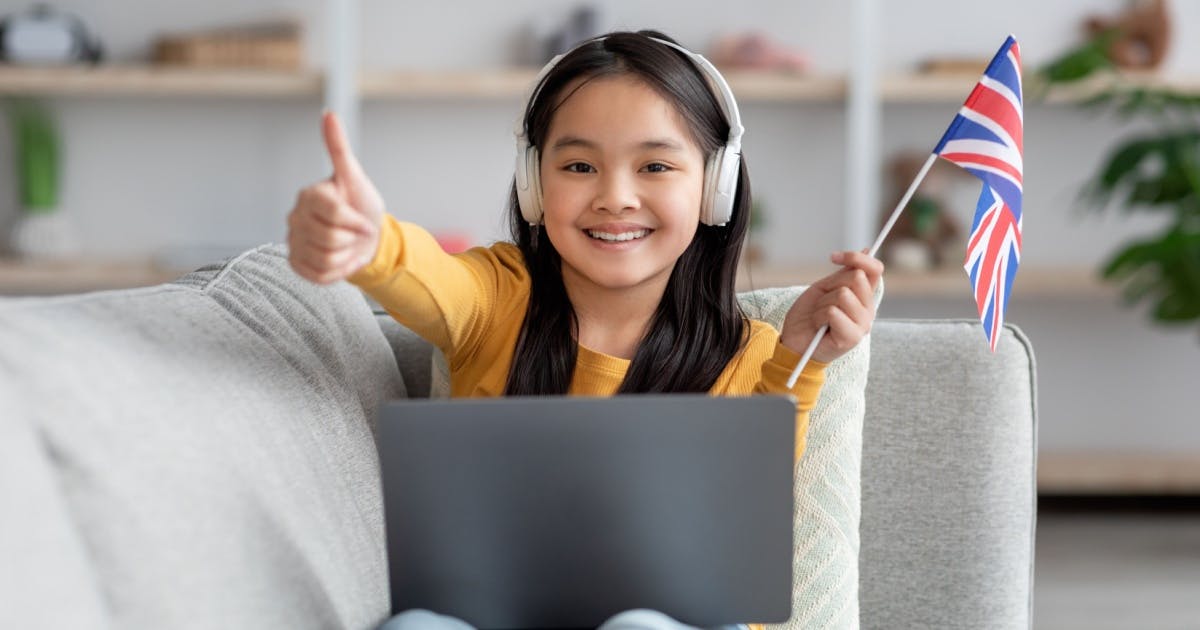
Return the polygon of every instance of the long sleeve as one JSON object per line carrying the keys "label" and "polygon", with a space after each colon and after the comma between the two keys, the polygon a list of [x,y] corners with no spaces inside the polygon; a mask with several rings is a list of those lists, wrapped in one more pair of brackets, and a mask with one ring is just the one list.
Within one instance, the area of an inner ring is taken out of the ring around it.
{"label": "long sleeve", "polygon": [[797,411],[796,416],[796,431],[795,458],[798,462],[805,450],[809,416],[815,405],[825,379],[825,371],[827,364],[813,360],[809,361],[803,369],[794,387],[789,389],[787,383],[792,371],[802,356],[776,340],[774,351],[771,357],[762,363],[761,379],[754,387],[754,393],[790,394],[795,398]]}
{"label": "long sleeve", "polygon": [[348,279],[373,298],[393,317],[441,349],[453,366],[472,356],[493,325],[494,318],[507,316],[512,296],[527,296],[528,279],[519,250],[508,244],[498,244],[488,248],[476,248],[458,255],[447,254],[427,231],[414,224],[401,222],[386,214],[381,227],[380,242],[374,259]]}

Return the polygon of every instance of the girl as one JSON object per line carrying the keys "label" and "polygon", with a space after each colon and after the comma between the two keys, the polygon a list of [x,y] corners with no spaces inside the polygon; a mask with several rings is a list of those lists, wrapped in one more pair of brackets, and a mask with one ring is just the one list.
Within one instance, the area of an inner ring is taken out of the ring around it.
{"label": "girl", "polygon": [[[749,220],[751,201],[747,169],[740,157],[741,124],[732,95],[715,69],[661,33],[614,33],[584,43],[543,69],[518,128],[518,166],[509,206],[513,241],[447,256],[425,230],[387,215],[383,201],[348,146],[336,116],[326,113],[322,131],[334,168],[332,177],[302,190],[289,217],[290,263],[299,275],[319,284],[348,279],[376,299],[392,316],[439,347],[448,359],[452,396],[591,395],[649,392],[709,392],[718,396],[790,392],[797,401],[796,458],[803,452],[808,416],[822,385],[825,365],[854,347],[868,332],[875,315],[873,295],[883,264],[862,252],[835,252],[830,259],[842,269],[812,284],[793,304],[780,331],[744,315],[735,297],[735,272]],[[609,627],[680,628],[678,623],[650,611],[634,611],[610,620]],[[387,627],[467,627],[457,620],[415,611],[394,618]],[[830,326],[793,390],[785,382],[819,327]]]}

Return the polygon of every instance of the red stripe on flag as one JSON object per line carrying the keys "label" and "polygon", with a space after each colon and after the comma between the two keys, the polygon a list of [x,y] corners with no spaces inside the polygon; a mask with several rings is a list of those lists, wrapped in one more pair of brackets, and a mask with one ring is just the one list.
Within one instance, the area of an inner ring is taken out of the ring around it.
{"label": "red stripe on flag", "polygon": [[982,263],[981,271],[986,269],[989,275],[986,282],[981,281],[976,288],[976,299],[982,315],[982,307],[985,302],[984,298],[994,278],[996,260],[1000,253],[1001,246],[1003,242],[1003,235],[1011,221],[1011,213],[997,212],[990,238],[985,245],[985,254]]}
{"label": "red stripe on flag", "polygon": [[967,255],[970,256],[977,246],[981,238],[986,234],[988,226],[994,222],[999,209],[1002,204],[997,203],[987,210],[981,219],[979,227],[971,236],[967,249]]}
{"label": "red stripe on flag", "polygon": [[992,119],[1006,131],[1016,144],[1019,152],[1023,153],[1023,123],[1020,113],[1008,99],[990,87],[980,84],[982,91],[975,103],[971,104],[970,108],[980,114]]}
{"label": "red stripe on flag", "polygon": [[1023,184],[1023,177],[1021,171],[1017,169],[1010,163],[1004,160],[978,153],[971,153],[958,152],[954,153],[941,153],[942,157],[964,168],[969,168],[969,164],[977,164],[991,167],[1006,173],[1010,176],[1015,179],[1017,183]]}

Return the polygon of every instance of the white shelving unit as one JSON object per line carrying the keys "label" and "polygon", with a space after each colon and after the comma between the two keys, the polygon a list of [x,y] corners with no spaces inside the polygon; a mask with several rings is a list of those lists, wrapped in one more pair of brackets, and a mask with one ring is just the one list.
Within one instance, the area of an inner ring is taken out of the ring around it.
{"label": "white shelving unit", "polygon": [[[30,68],[0,66],[0,94],[70,97],[145,97],[281,99],[323,99],[355,112],[366,101],[480,100],[511,100],[524,96],[537,73],[532,67],[477,71],[427,72],[404,70],[370,70],[357,73],[357,81],[339,82],[334,73],[237,70],[202,70],[144,65],[115,65],[94,67]],[[165,270],[141,261],[81,261],[77,264],[27,265],[11,260],[0,262],[0,294],[56,293],[93,289],[139,286],[169,279],[183,270]],[[741,101],[763,103],[851,103],[855,97],[850,81],[846,77],[734,71],[726,76]],[[879,104],[904,103],[952,103],[961,100],[977,79],[975,75],[949,76],[894,75],[881,78],[874,93]],[[1111,297],[1114,292],[1094,279],[1094,271],[1077,268],[1023,268],[1014,292],[1019,296]],[[889,292],[902,296],[955,295],[961,292],[961,274],[889,274]],[[784,269],[768,267],[754,271],[755,287],[808,283],[823,274],[818,269]],[[1069,90],[1057,90],[1047,95],[1047,103],[1068,103],[1092,94],[1103,85],[1095,82]],[[1200,79],[1167,80],[1149,76],[1139,79],[1141,85],[1200,90]],[[862,229],[857,219],[847,221],[847,234]]]}

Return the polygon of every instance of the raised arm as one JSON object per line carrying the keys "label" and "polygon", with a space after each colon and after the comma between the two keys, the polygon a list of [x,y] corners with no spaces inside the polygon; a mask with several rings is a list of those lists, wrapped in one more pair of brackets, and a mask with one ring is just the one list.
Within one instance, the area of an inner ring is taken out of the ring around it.
{"label": "raised arm", "polygon": [[346,279],[364,290],[400,322],[443,350],[451,364],[471,355],[498,316],[507,316],[528,279],[519,253],[515,248],[499,246],[452,256],[445,253],[429,233],[415,224],[402,223],[386,213],[383,200],[352,152],[336,115],[327,112],[322,119],[323,139],[333,165],[332,177],[302,189],[288,218],[289,263],[300,276],[323,285]]}

